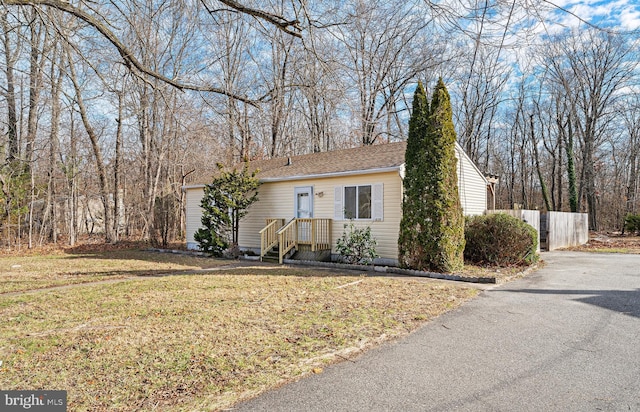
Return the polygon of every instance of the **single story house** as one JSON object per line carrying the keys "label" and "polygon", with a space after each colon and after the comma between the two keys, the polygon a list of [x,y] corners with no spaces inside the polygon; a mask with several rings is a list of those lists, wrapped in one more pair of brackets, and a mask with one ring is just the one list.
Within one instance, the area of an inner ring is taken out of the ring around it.
{"label": "single story house", "polygon": [[[336,240],[344,233],[344,226],[351,221],[357,226],[371,226],[372,235],[377,239],[377,252],[381,258],[379,263],[390,264],[397,263],[397,242],[402,211],[403,185],[406,141],[348,149],[250,162],[251,170],[257,169],[261,183],[258,202],[252,205],[240,224],[239,245],[241,250],[251,250],[261,256],[274,248],[280,251],[280,258],[291,250],[335,251]],[[464,215],[475,215],[484,213],[487,207],[487,180],[459,145],[455,144],[458,161],[459,193]],[[188,248],[197,249],[198,245],[194,240],[194,233],[202,226],[200,202],[203,195],[204,184],[184,186],[186,193],[186,239]]]}

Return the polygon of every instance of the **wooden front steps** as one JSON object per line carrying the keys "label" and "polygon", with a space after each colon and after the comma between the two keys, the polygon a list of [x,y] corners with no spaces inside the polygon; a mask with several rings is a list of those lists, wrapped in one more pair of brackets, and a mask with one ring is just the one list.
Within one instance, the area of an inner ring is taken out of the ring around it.
{"label": "wooden front steps", "polygon": [[261,243],[261,249],[260,256],[263,261],[272,261],[277,253],[278,258],[277,260],[281,265],[286,257],[294,254],[299,251],[308,249],[312,252],[325,252],[318,254],[320,260],[325,260],[331,249],[331,219],[319,218],[294,218],[285,224],[285,219],[277,218],[279,219],[267,219],[267,225],[260,231]]}
{"label": "wooden front steps", "polygon": [[279,263],[279,249],[277,246],[275,247],[264,254],[261,259],[264,262],[277,263],[275,264]]}

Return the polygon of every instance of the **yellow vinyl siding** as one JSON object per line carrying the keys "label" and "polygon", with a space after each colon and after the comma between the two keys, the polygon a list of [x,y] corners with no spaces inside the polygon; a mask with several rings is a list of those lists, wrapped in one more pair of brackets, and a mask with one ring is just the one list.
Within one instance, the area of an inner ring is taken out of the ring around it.
{"label": "yellow vinyl siding", "polygon": [[359,185],[372,185],[381,182],[384,186],[383,212],[384,216],[383,221],[363,220],[354,221],[355,225],[359,227],[371,226],[373,235],[378,241],[377,250],[381,257],[393,259],[397,259],[397,241],[401,212],[401,181],[398,171],[363,175],[347,176],[278,182],[271,182],[262,184],[259,189],[259,201],[250,207],[248,215],[240,222],[240,232],[239,241],[241,248],[259,249],[260,245],[260,239],[258,232],[264,227],[267,218],[284,218],[287,222],[294,217],[294,187],[313,186],[314,195],[313,202],[313,218],[332,218],[332,242],[335,251],[335,244],[343,231],[343,226],[349,220],[339,221],[334,220],[334,190],[336,186]]}
{"label": "yellow vinyl siding", "polygon": [[487,184],[486,180],[468,157],[458,146],[455,154],[458,159],[457,167],[458,169],[458,188],[464,215],[479,215],[485,213],[487,202]]}
{"label": "yellow vinyl siding", "polygon": [[[239,244],[241,249],[252,249],[259,252],[260,244],[259,231],[265,226],[267,218],[282,218],[288,221],[294,217],[294,188],[299,187],[313,186],[313,218],[332,218],[332,245],[334,254],[336,241],[342,234],[347,220],[335,220],[335,187],[383,184],[383,221],[369,219],[353,221],[356,227],[370,226],[377,241],[377,251],[381,258],[397,259],[397,242],[402,211],[402,182],[399,170],[392,171],[321,178],[303,179],[263,183],[258,190],[259,201],[253,204],[240,224]],[[457,150],[459,186],[460,197],[465,215],[482,214],[486,208],[486,181],[466,155]],[[194,232],[202,226],[200,220],[201,215],[200,202],[203,195],[203,188],[187,188],[186,193],[186,228],[187,246],[198,248],[193,239]]]}
{"label": "yellow vinyl siding", "polygon": [[266,219],[271,218],[283,218],[287,223],[294,215],[294,186],[304,186],[300,184],[294,185],[289,185],[288,182],[278,182],[274,183],[265,183],[261,184],[258,190],[258,202],[251,205],[246,216],[240,221],[239,244],[241,249],[251,248],[255,251],[259,251],[260,245],[260,238],[259,231],[266,226]]}
{"label": "yellow vinyl siding", "polygon": [[[402,211],[402,182],[398,171],[382,173],[325,179],[318,186],[317,191],[323,191],[324,195],[320,200],[315,217],[329,218],[334,219],[334,199],[336,186],[353,186],[383,184],[383,220],[375,221],[371,219],[356,220],[352,221],[356,227],[371,227],[372,235],[377,241],[376,249],[381,258],[397,259],[397,242]],[[348,219],[343,220],[333,220],[332,224],[333,230],[332,237],[335,253],[335,244],[344,231],[344,225],[349,223]]]}

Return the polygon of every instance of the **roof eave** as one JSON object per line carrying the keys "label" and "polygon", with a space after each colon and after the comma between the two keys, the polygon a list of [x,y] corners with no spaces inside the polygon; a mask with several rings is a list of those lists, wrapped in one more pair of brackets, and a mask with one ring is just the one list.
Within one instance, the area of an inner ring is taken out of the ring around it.
{"label": "roof eave", "polygon": [[[360,170],[356,170],[340,172],[334,172],[306,175],[264,178],[259,178],[260,183],[280,182],[285,181],[306,180],[322,178],[340,177],[347,176],[373,174],[379,173],[394,172],[398,171],[402,172],[404,164],[388,167]],[[194,184],[192,185],[188,185],[182,186],[182,190],[185,191],[191,189],[197,189],[204,188],[205,184]]]}
{"label": "roof eave", "polygon": [[397,165],[397,166],[360,170],[355,170],[339,172],[322,173],[316,174],[292,176],[265,178],[260,178],[259,180],[264,183],[275,182],[299,180],[306,180],[322,178],[341,177],[346,176],[361,175],[391,172],[401,170],[402,165]]}
{"label": "roof eave", "polygon": [[195,189],[204,188],[205,184],[195,184],[193,185],[186,185],[181,187],[182,191],[185,191],[191,189]]}

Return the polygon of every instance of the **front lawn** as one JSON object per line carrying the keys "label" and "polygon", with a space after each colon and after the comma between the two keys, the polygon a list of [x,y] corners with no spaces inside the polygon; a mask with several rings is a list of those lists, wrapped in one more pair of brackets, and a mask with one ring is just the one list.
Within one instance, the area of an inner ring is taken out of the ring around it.
{"label": "front lawn", "polygon": [[229,261],[190,256],[147,252],[138,250],[116,250],[105,251],[83,251],[79,253],[65,253],[61,251],[44,255],[32,254],[28,255],[0,256],[0,293],[15,292],[97,281],[121,279],[138,276],[158,275],[176,273],[183,271],[205,269],[229,264]]}
{"label": "front lawn", "polygon": [[[98,410],[212,410],[228,407],[240,400],[308,373],[321,373],[323,365],[350,358],[369,346],[407,334],[426,321],[457,306],[478,292],[460,285],[422,279],[365,276],[357,272],[338,272],[329,270],[264,266],[225,268],[229,261],[138,251],[116,251],[107,253],[0,258],[0,315],[0,389],[67,389],[71,411]],[[183,275],[174,274],[217,266],[213,272]],[[65,284],[74,286],[35,291],[31,290]],[[114,279],[110,283],[92,281]],[[168,273],[173,276],[147,276]]]}

